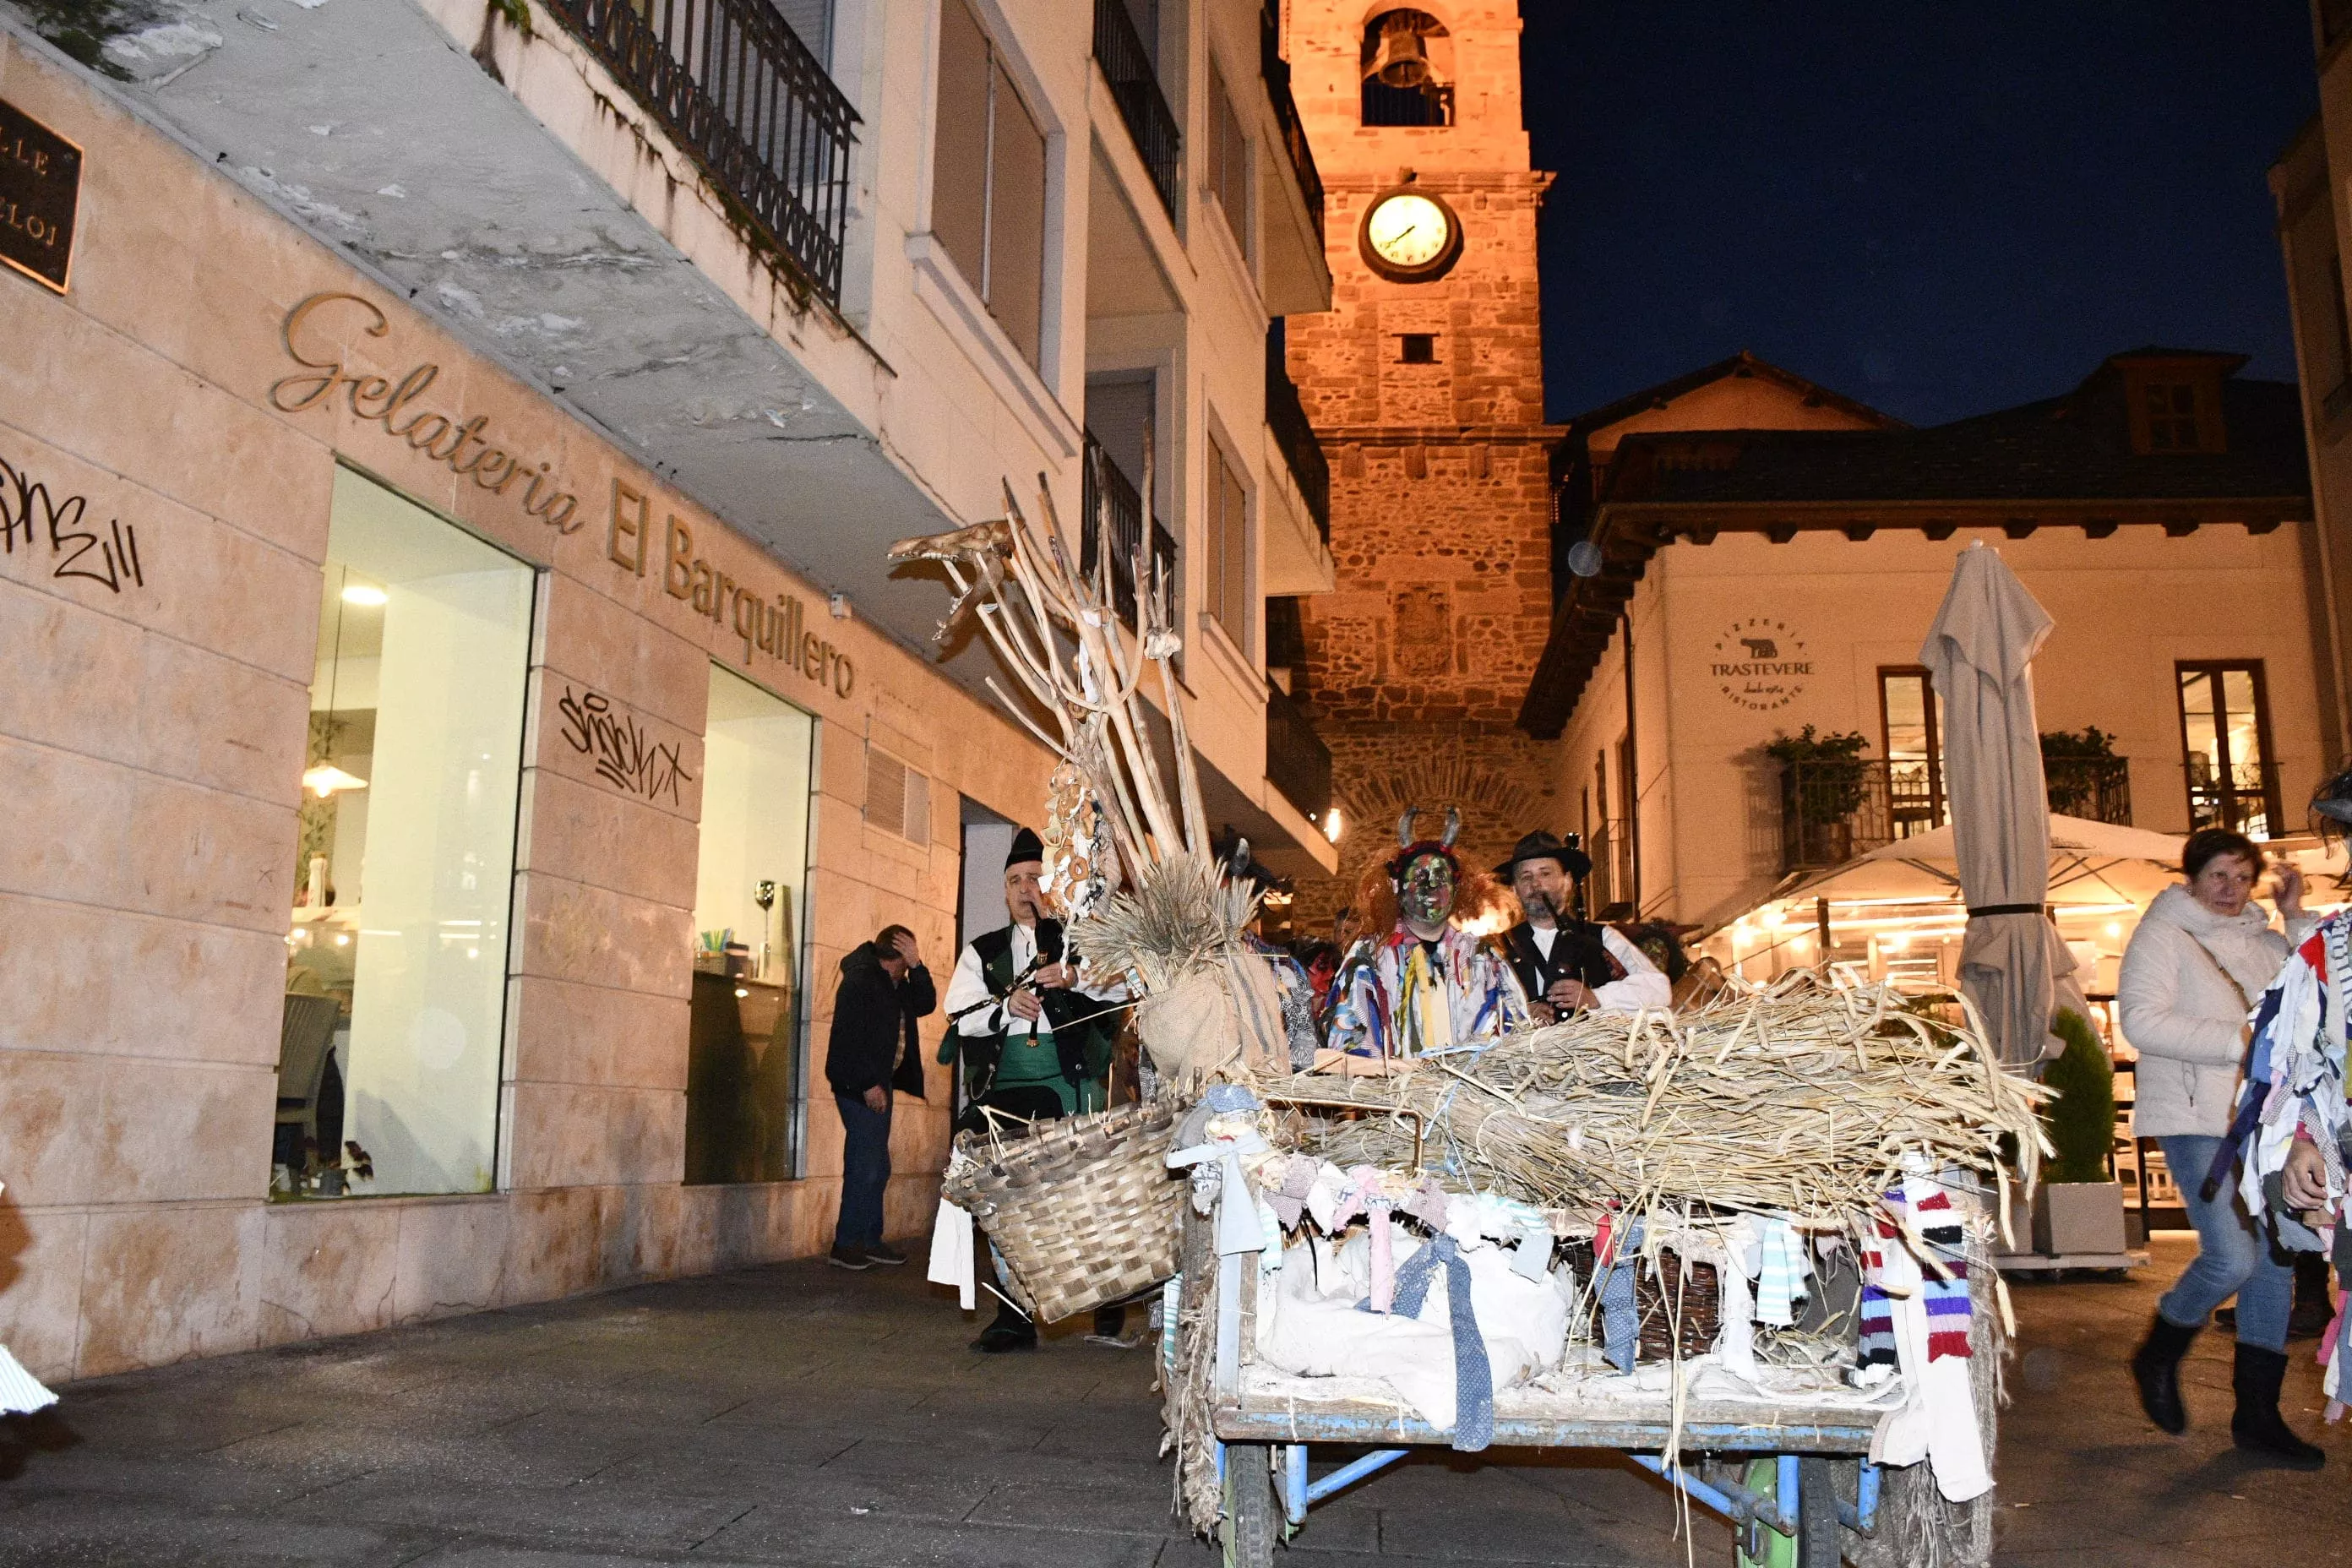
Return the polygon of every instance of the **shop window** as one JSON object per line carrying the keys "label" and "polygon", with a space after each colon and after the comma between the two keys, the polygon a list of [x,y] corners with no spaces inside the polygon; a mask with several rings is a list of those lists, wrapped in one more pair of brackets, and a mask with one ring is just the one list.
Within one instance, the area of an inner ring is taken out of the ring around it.
{"label": "shop window", "polygon": [[1928,671],[1921,667],[1885,667],[1878,671],[1881,700],[1883,754],[1887,761],[1889,805],[1893,835],[1900,839],[1939,827],[1945,820],[1940,721],[1937,700]]}
{"label": "shop window", "polygon": [[933,165],[932,232],[1013,342],[1034,367],[1041,354],[1046,164],[1046,137],[1022,101],[1000,54],[963,0],[940,0],[941,32]]}
{"label": "shop window", "polygon": [[1212,62],[1210,82],[1210,125],[1207,183],[1244,258],[1254,258],[1250,216],[1250,145],[1229,94],[1221,70]]}
{"label": "shop window", "polygon": [[1247,654],[1251,649],[1252,608],[1248,598],[1249,545],[1246,489],[1237,467],[1220,442],[1213,438],[1210,444],[1211,489],[1204,560],[1204,608],[1223,627],[1236,647]]}
{"label": "shop window", "polygon": [[866,818],[867,825],[920,846],[929,843],[929,778],[883,750],[868,745],[867,755]]}
{"label": "shop window", "polygon": [[2274,836],[2281,821],[2262,662],[2182,662],[2177,667],[2191,829],[2223,826],[2260,839]]}
{"label": "shop window", "polygon": [[802,938],[806,930],[808,838],[815,719],[718,665],[711,666],[694,922],[697,937],[689,1018],[685,1179],[689,1184],[792,1180],[798,1176],[803,1097]]}
{"label": "shop window", "polygon": [[273,1153],[274,1196],[481,1192],[492,1187],[527,673],[535,590],[535,570],[353,472],[335,474],[305,768]]}

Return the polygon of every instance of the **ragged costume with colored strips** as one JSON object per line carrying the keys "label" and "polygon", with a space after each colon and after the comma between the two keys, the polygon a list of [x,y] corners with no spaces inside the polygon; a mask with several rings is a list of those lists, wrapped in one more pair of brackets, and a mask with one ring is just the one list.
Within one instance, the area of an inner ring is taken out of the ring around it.
{"label": "ragged costume with colored strips", "polygon": [[[2347,1160],[2352,1158],[2352,1101],[2347,1101],[2347,989],[2352,989],[2352,910],[2325,916],[2296,949],[2254,1007],[2252,1047],[2232,1135],[2244,1141],[2239,1188],[2249,1213],[2266,1216],[2281,1244],[2294,1250],[2330,1250],[2341,1281],[2352,1278],[2352,1225],[2346,1216]],[[2281,1208],[2277,1183],[2292,1146],[2300,1140],[2316,1147],[2326,1170],[2329,1210],[2336,1216],[2331,1236],[2323,1237]],[[2327,1421],[2341,1419],[2347,1402],[2343,1373],[2352,1349],[2352,1315],[2340,1308],[2322,1342]]]}
{"label": "ragged costume with colored strips", "polygon": [[1486,941],[1459,927],[1449,925],[1434,943],[1425,943],[1401,927],[1383,939],[1363,938],[1352,948],[1336,978],[1328,1039],[1328,1047],[1353,1055],[1385,1058],[1413,1057],[1485,1039],[1528,1026],[1530,1019],[1526,999],[1507,963]]}

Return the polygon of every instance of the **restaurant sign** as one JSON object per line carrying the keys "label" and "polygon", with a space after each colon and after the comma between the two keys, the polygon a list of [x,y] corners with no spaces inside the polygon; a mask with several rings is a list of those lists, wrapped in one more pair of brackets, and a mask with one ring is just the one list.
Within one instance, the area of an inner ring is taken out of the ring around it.
{"label": "restaurant sign", "polygon": [[60,294],[67,292],[83,154],[79,147],[5,101],[0,100],[0,261]]}
{"label": "restaurant sign", "polygon": [[1796,637],[1785,622],[1766,617],[1752,617],[1736,623],[1715,641],[1709,669],[1724,694],[1734,703],[1754,711],[1769,712],[1788,707],[1801,692],[1813,669],[1803,640]]}

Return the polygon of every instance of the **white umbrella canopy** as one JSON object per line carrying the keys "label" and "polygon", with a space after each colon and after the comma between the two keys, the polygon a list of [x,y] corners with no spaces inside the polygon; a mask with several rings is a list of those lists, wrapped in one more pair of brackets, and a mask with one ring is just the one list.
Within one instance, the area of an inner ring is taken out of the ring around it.
{"label": "white umbrella canopy", "polygon": [[[2179,837],[2054,814],[2049,816],[2050,850],[2045,877],[2045,901],[2063,915],[2071,904],[2105,910],[2121,902],[2143,909],[2164,887],[2177,883],[2182,842]],[[1822,896],[1833,900],[1926,901],[1944,899],[1961,887],[1954,826],[1948,825],[1885,844],[1775,894],[1774,899],[1801,902]]]}
{"label": "white umbrella canopy", "polygon": [[1952,818],[1954,858],[1969,915],[1960,959],[1960,982],[1990,1031],[2001,1061],[2020,1068],[2042,1059],[2056,1043],[2049,1029],[2058,979],[2073,972],[2074,960],[2042,910],[2050,891],[2051,830],[2030,666],[2054,623],[1998,555],[1979,542],[1960,552],[1948,592],[1921,652],[1942,703],[1945,743],[1944,775]]}

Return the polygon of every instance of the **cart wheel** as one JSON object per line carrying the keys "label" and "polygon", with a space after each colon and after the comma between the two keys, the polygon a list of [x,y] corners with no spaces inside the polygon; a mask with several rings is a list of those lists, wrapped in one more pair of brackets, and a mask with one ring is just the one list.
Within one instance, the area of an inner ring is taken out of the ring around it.
{"label": "cart wheel", "polygon": [[1842,1561],[1842,1543],[1832,1459],[1809,1457],[1799,1460],[1799,1510],[1796,1560],[1799,1568],[1838,1568]]}
{"label": "cart wheel", "polygon": [[1271,1568],[1274,1548],[1281,1535],[1281,1521],[1271,1479],[1269,1447],[1257,1444],[1233,1444],[1224,1448],[1224,1515],[1222,1530],[1226,1568]]}

